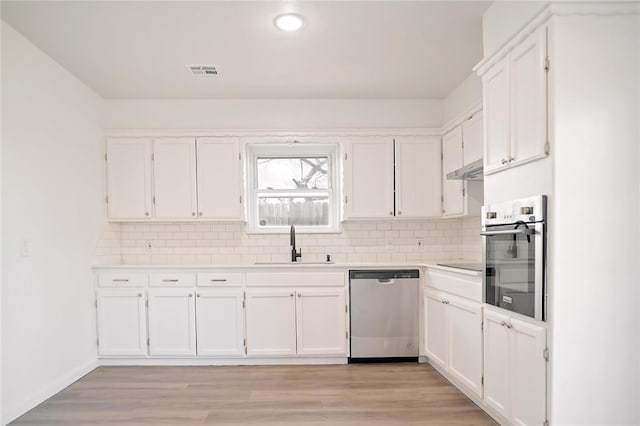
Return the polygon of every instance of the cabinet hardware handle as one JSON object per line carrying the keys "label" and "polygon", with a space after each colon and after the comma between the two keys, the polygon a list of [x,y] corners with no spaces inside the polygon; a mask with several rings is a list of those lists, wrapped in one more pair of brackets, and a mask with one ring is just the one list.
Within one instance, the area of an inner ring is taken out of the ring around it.
{"label": "cabinet hardware handle", "polygon": [[398,211],[398,215],[402,215],[402,212],[400,211]]}
{"label": "cabinet hardware handle", "polygon": [[194,294],[190,293],[189,292],[188,297],[192,298],[194,296],[192,295]]}
{"label": "cabinet hardware handle", "polygon": [[508,160],[503,158],[501,161],[501,165],[502,163],[503,165],[508,163]]}
{"label": "cabinet hardware handle", "polygon": [[228,280],[226,279],[212,279],[209,281],[214,282],[225,282]]}
{"label": "cabinet hardware handle", "polygon": [[145,212],[145,216],[149,216],[150,215],[149,212]]}
{"label": "cabinet hardware handle", "polygon": [[112,282],[127,282],[130,280],[128,279],[112,279]]}
{"label": "cabinet hardware handle", "polygon": [[138,293],[138,297],[142,297],[142,293]]}
{"label": "cabinet hardware handle", "polygon": [[511,323],[506,323],[506,327],[509,329],[511,329],[513,327]]}
{"label": "cabinet hardware handle", "polygon": [[505,321],[501,321],[500,324],[502,326],[506,326],[506,322]]}
{"label": "cabinet hardware handle", "polygon": [[389,215],[392,216],[393,216],[393,212],[389,212]]}
{"label": "cabinet hardware handle", "polygon": [[203,213],[201,212],[199,212],[199,216],[203,216]]}
{"label": "cabinet hardware handle", "polygon": [[196,297],[200,298],[202,296],[198,293],[197,292]]}
{"label": "cabinet hardware handle", "polygon": [[515,158],[510,156],[509,158],[508,156],[508,162],[512,162],[515,161]]}
{"label": "cabinet hardware handle", "polygon": [[177,282],[180,280],[176,279],[163,279],[162,282]]}
{"label": "cabinet hardware handle", "polygon": [[194,212],[192,212],[192,216],[196,216],[196,213]]}
{"label": "cabinet hardware handle", "polygon": [[290,297],[294,297],[294,293],[290,293]]}
{"label": "cabinet hardware handle", "polygon": [[298,293],[298,298],[301,298],[301,293]]}

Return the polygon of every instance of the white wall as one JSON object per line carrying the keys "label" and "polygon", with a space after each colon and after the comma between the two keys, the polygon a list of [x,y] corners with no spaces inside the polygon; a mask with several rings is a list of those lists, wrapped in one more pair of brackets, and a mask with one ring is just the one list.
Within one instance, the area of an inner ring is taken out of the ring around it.
{"label": "white wall", "polygon": [[483,42],[484,58],[489,57],[499,50],[500,47],[517,33],[534,17],[551,2],[542,0],[534,1],[500,0],[494,2],[485,12],[483,16]]}
{"label": "white wall", "polygon": [[482,103],[482,81],[474,71],[469,76],[458,85],[455,89],[451,91],[443,101],[443,123],[446,125],[461,118],[461,114],[467,113],[472,108]]}
{"label": "white wall", "polygon": [[197,100],[106,100],[105,105],[105,128],[128,128],[207,129],[311,129],[439,127],[442,125],[442,100],[390,100],[368,99],[362,100],[296,99]]}
{"label": "white wall", "polygon": [[555,166],[554,187],[554,205],[551,219],[552,229],[550,273],[553,279],[551,291],[553,322],[551,424],[640,424],[638,404],[640,398],[638,361],[640,357],[638,300],[640,295],[639,204],[638,184],[639,178],[638,86],[640,82],[640,21],[637,16],[624,16],[555,18],[551,49],[553,81],[552,101],[555,117],[553,149]]}
{"label": "white wall", "polygon": [[1,168],[2,222],[2,394],[3,422],[7,422],[46,399],[95,367],[96,354],[91,262],[100,231],[104,227],[101,158],[103,138],[100,122],[101,99],[9,26],[2,22],[2,164]]}

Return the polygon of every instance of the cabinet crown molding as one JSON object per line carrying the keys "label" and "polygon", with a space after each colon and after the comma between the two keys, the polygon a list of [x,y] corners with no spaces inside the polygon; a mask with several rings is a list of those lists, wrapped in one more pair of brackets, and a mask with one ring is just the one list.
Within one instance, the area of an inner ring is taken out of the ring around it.
{"label": "cabinet crown molding", "polygon": [[481,60],[473,69],[479,76],[483,75],[494,65],[506,56],[527,37],[542,26],[547,24],[552,17],[585,16],[603,16],[636,15],[640,15],[640,3],[632,2],[582,2],[566,3],[551,3],[541,11],[526,24],[507,41],[495,52]]}

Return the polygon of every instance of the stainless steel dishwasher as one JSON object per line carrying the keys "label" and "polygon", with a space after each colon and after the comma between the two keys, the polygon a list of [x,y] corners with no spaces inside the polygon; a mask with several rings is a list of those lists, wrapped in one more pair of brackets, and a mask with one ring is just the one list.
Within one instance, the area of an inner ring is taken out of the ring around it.
{"label": "stainless steel dishwasher", "polygon": [[395,360],[410,361],[417,360],[419,353],[419,270],[351,270],[350,275],[350,362],[384,361]]}

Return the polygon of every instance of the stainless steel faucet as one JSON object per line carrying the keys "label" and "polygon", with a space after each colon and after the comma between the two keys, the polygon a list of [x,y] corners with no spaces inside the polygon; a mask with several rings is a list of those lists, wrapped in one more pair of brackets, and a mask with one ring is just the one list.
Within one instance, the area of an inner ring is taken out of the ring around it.
{"label": "stainless steel faucet", "polygon": [[291,224],[290,233],[290,244],[292,249],[291,250],[291,261],[293,262],[297,262],[297,259],[302,257],[301,249],[297,250],[296,251],[295,230],[295,226]]}

